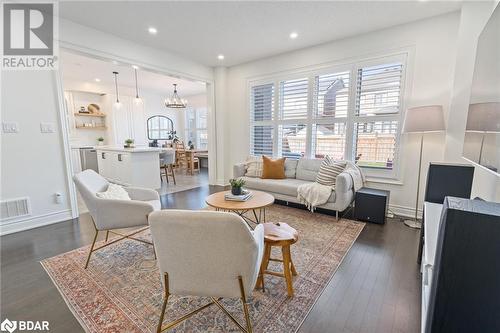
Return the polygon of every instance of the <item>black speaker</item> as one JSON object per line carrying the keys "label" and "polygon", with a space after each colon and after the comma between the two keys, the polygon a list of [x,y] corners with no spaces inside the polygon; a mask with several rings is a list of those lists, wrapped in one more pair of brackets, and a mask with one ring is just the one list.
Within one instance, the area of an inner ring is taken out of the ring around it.
{"label": "black speaker", "polygon": [[485,333],[500,332],[500,282],[500,204],[477,200],[468,200],[448,196],[445,200],[438,233],[429,299],[429,304],[426,318],[425,333],[443,333],[447,332],[460,333],[478,332]]}
{"label": "black speaker", "polygon": [[445,196],[449,196],[470,199],[474,172],[474,167],[470,165],[447,164],[439,163],[430,163],[428,172],[424,201],[442,204],[444,201]]}
{"label": "black speaker", "polygon": [[356,220],[375,223],[380,224],[384,224],[386,215],[387,208],[389,201],[389,191],[375,189],[363,187],[356,192],[354,213]]}

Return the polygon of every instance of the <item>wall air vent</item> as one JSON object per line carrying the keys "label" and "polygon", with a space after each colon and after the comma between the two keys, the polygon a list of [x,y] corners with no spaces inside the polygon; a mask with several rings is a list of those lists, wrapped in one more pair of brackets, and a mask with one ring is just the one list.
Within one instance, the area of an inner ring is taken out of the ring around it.
{"label": "wall air vent", "polygon": [[0,221],[8,220],[21,217],[30,215],[31,213],[29,198],[25,197],[26,198],[19,198],[2,201],[0,201],[0,210],[1,214],[0,217]]}

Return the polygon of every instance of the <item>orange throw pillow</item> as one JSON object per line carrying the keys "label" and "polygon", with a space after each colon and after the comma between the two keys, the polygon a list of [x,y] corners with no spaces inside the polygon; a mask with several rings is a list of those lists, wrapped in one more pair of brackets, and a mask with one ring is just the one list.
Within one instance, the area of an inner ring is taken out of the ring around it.
{"label": "orange throw pillow", "polygon": [[285,162],[286,158],[284,157],[276,160],[272,160],[272,159],[265,156],[261,156],[263,157],[263,167],[261,179],[284,179],[286,178],[285,173]]}

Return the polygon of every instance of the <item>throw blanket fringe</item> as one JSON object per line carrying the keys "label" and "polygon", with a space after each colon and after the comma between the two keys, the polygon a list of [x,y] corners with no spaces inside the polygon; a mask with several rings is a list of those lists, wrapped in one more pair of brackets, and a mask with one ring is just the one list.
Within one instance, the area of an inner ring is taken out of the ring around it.
{"label": "throw blanket fringe", "polygon": [[298,193],[297,199],[303,204],[313,213],[316,207],[323,204],[327,202],[334,188],[331,186],[324,185],[314,182],[311,183],[307,183],[299,186],[297,191]]}

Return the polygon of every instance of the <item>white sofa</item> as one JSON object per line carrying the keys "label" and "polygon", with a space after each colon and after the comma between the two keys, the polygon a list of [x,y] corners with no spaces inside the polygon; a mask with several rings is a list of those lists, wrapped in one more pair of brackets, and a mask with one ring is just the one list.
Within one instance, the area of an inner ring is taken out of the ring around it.
{"label": "white sofa", "polygon": [[[246,172],[246,164],[242,163],[234,165],[233,170],[233,177],[244,179],[246,183],[245,188],[263,191],[272,194],[276,199],[288,202],[296,203],[300,203],[297,197],[297,189],[300,185],[305,183],[314,182],[322,161],[322,159],[307,159],[303,158],[298,160],[287,159],[285,163],[285,169],[286,179],[263,179],[256,177],[251,177],[245,176]],[[354,198],[353,181],[351,177],[348,173],[343,172],[337,176],[335,189],[332,193],[327,203],[317,207],[319,208],[336,211],[338,218],[338,212],[343,211],[350,205]]]}

